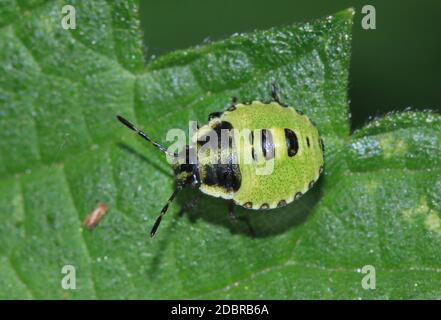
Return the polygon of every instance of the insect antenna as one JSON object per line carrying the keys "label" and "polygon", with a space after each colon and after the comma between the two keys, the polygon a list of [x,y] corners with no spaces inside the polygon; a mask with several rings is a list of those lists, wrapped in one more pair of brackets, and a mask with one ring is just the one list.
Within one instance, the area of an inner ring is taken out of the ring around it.
{"label": "insect antenna", "polygon": [[168,200],[166,204],[161,211],[159,216],[157,218],[153,227],[152,228],[150,233],[151,237],[154,237],[160,224],[162,220],[162,218],[166,213],[170,204],[171,204],[174,199],[179,192],[180,191],[181,191],[183,187],[180,185],[179,185],[172,194]]}
{"label": "insect antenna", "polygon": [[154,141],[144,132],[135,127],[132,123],[123,117],[119,115],[117,115],[117,119],[127,127],[135,132],[144,139],[146,140],[157,148],[164,153],[169,155],[172,156],[174,156],[169,153],[168,153],[166,148],[158,143]]}

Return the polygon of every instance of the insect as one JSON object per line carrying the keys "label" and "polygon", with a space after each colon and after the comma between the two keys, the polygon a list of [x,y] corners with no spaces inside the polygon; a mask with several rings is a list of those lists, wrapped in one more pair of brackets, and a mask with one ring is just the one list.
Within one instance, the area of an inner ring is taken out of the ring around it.
{"label": "insect", "polygon": [[105,215],[107,211],[107,207],[104,203],[100,202],[94,210],[84,219],[83,224],[84,226],[90,230],[94,229],[99,223],[104,215]]}
{"label": "insect", "polygon": [[[172,156],[186,159],[185,163],[178,163],[173,165],[176,181],[176,188],[161,211],[151,230],[151,236],[154,236],[169,206],[179,192],[185,187],[199,188],[201,192],[214,197],[224,198],[230,202],[230,215],[234,217],[234,209],[237,204],[248,209],[265,210],[283,207],[299,198],[311,188],[323,172],[324,158],[324,146],[317,129],[307,116],[280,101],[275,84],[271,91],[272,100],[268,102],[254,101],[240,104],[234,96],[230,107],[223,112],[216,112],[209,115],[207,124],[198,129],[191,141],[196,142],[197,148],[201,151],[204,144],[200,138],[215,133],[219,135],[226,131],[228,143],[219,144],[216,153],[226,161],[215,163],[209,162],[211,152],[202,152],[198,152],[195,163],[189,163],[189,157],[194,148],[188,145]],[[122,116],[118,115],[118,120],[163,152],[170,155],[166,148],[153,140],[144,132],[140,130]],[[233,147],[231,134],[234,130],[245,131],[248,138]],[[257,174],[258,167],[272,162],[272,167],[268,174]],[[242,159],[251,159],[248,163]]]}

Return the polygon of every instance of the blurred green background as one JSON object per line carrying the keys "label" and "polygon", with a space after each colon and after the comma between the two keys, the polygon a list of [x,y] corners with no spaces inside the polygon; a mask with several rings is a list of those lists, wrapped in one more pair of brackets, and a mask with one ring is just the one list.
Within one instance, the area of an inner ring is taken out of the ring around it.
{"label": "blurred green background", "polygon": [[[353,31],[353,47],[349,86],[349,95],[353,129],[362,126],[370,117],[380,115],[392,110],[403,110],[409,107],[416,109],[433,109],[441,111],[441,1],[392,0],[384,1],[274,0],[165,0],[161,1],[141,0],[141,18],[147,54],[151,60],[156,56],[178,49],[182,49],[208,41],[223,39],[236,32],[247,32],[257,29],[265,29],[275,26],[287,25],[300,21],[306,21],[331,14],[348,7],[353,7],[356,12]],[[376,8],[376,30],[364,30],[361,26],[362,13],[361,8],[368,3]]]}

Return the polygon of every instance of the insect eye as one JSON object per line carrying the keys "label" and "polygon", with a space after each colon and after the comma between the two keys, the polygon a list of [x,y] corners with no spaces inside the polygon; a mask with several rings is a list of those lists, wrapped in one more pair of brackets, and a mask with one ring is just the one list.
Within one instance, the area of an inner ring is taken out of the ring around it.
{"label": "insect eye", "polygon": [[286,142],[287,146],[288,156],[291,157],[295,156],[297,153],[299,148],[297,136],[296,135],[292,130],[286,128],[284,129],[285,133]]}

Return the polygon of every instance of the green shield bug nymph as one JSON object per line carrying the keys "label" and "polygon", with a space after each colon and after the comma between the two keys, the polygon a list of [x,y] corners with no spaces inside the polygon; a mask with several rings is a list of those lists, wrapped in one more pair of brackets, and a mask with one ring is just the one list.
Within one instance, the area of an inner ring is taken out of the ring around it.
{"label": "green shield bug nymph", "polygon": [[[173,164],[176,180],[176,188],[159,215],[151,231],[151,236],[154,236],[165,213],[178,192],[187,186],[200,189],[203,193],[228,200],[230,204],[230,214],[234,216],[234,205],[239,205],[248,209],[262,210],[282,207],[296,200],[309,190],[318,179],[323,170],[324,160],[324,146],[317,129],[307,116],[280,102],[275,85],[271,92],[272,98],[270,102],[253,101],[248,103],[239,103],[234,97],[230,107],[223,112],[216,112],[209,115],[207,124],[198,129],[194,137],[190,137],[190,145],[185,145],[180,152],[171,154],[165,147],[155,142],[145,133],[124,118],[118,115],[118,120],[163,152],[174,158],[183,160]],[[213,134],[216,140],[213,149],[213,144],[206,148],[207,140],[201,142],[202,137],[209,137],[208,141],[213,143]],[[194,153],[195,161],[188,161]],[[219,139],[219,135],[226,140]]]}

